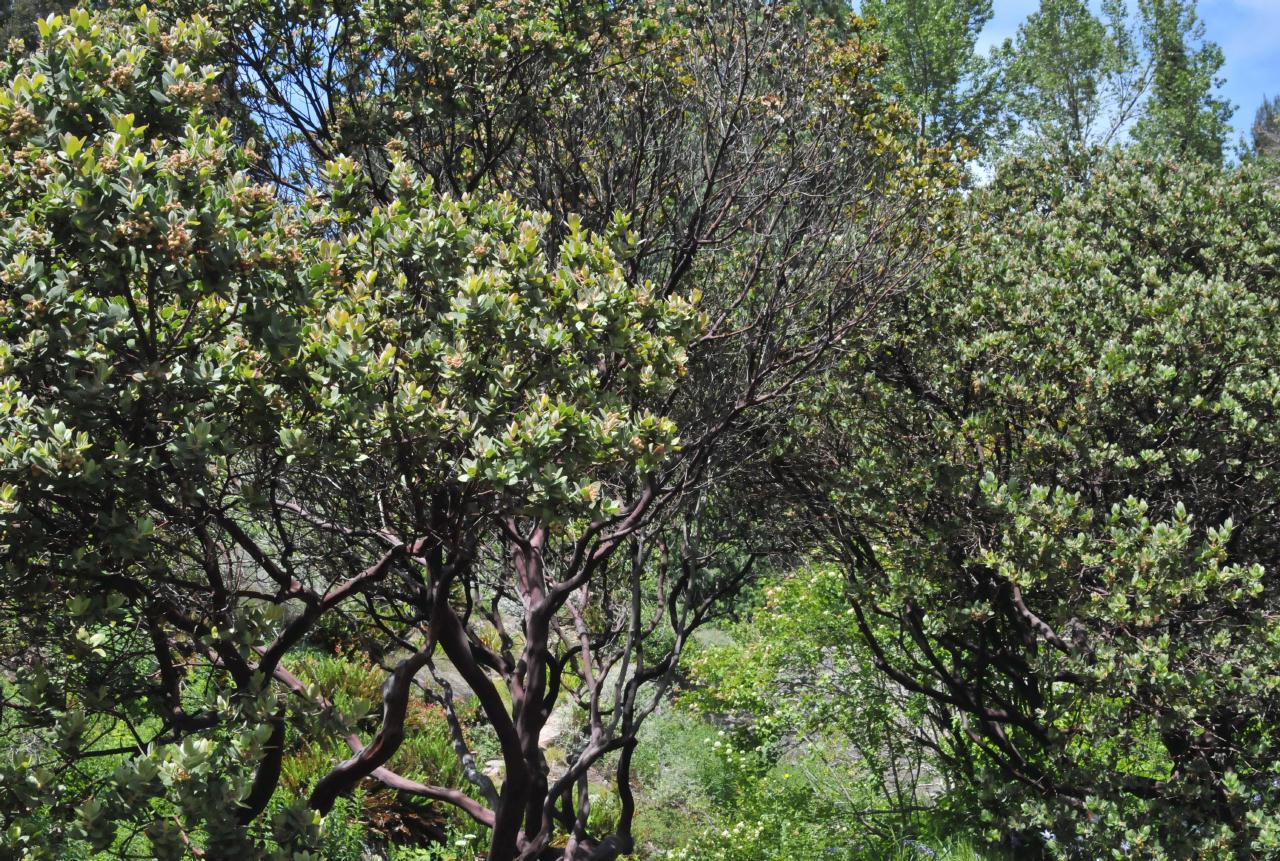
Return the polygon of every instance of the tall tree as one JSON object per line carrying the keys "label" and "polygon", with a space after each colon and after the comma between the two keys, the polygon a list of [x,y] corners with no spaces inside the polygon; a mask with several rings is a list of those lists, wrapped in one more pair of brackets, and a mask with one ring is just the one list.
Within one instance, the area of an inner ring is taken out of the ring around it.
{"label": "tall tree", "polygon": [[992,0],[864,0],[859,11],[877,21],[876,36],[887,47],[886,78],[901,89],[903,101],[915,116],[920,136],[939,142],[964,141],[980,152],[1001,133],[998,127],[1003,114],[999,70],[993,58],[984,58],[975,50],[980,33],[992,15]]}
{"label": "tall tree", "polygon": [[73,0],[8,0],[0,5],[0,50],[11,51],[15,49],[22,51],[34,45],[37,34],[36,22],[50,14],[63,12],[75,5]]}
{"label": "tall tree", "polygon": [[1266,158],[1280,158],[1280,96],[1265,98],[1257,110],[1251,130],[1253,151],[1256,155]]}
{"label": "tall tree", "polygon": [[1140,0],[1139,7],[1143,42],[1152,67],[1150,97],[1134,130],[1134,141],[1149,152],[1197,159],[1216,164],[1222,161],[1233,108],[1229,101],[1214,92],[1223,82],[1218,76],[1223,63],[1223,53],[1218,45],[1205,39],[1204,26],[1196,14],[1194,0]]}
{"label": "tall tree", "polygon": [[1009,86],[1018,128],[1012,149],[1080,149],[1111,144],[1136,114],[1144,91],[1143,76],[1127,23],[1123,0],[1105,0],[1101,18],[1090,9],[1087,0],[1042,0],[1039,8],[1020,27],[1013,45],[1009,49]]}

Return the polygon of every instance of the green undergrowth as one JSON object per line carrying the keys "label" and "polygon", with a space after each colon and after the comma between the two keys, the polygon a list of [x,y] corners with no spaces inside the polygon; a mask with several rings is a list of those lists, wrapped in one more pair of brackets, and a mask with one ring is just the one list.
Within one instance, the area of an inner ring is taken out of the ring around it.
{"label": "green undergrowth", "polygon": [[735,731],[717,728],[701,716],[677,705],[652,717],[636,755],[638,857],[647,861],[938,861],[1005,861],[1000,856],[979,851],[975,843],[957,835],[952,818],[941,808],[901,811],[885,810],[865,776],[841,771],[819,754],[775,755],[763,748],[741,748],[734,743]]}

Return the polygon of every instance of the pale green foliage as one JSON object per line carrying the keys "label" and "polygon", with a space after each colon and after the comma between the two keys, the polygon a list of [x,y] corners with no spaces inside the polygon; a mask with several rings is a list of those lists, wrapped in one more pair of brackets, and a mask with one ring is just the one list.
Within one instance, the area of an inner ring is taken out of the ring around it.
{"label": "pale green foliage", "polygon": [[[407,791],[456,805],[420,833],[490,817],[499,857],[574,834],[578,853],[631,851],[626,793],[589,784],[605,762],[623,763],[678,665],[693,682],[682,703],[708,720],[684,729],[682,768],[638,753],[653,798],[695,812],[674,857],[758,861],[915,852],[924,779],[944,778],[943,813],[974,810],[990,840],[1057,856],[1234,859],[1280,853],[1278,709],[1280,378],[1276,371],[1280,198],[1256,168],[1217,170],[1227,106],[1212,93],[1221,56],[1180,0],[1143,0],[1135,30],[1118,3],[1045,0],[1020,33],[1009,79],[1030,148],[1067,153],[1062,163],[1012,161],[969,200],[974,216],[953,256],[917,291],[927,241],[950,234],[952,164],[914,141],[908,113],[879,93],[883,55],[854,16],[810,33],[801,7],[588,4],[576,13],[518,0],[477,5],[404,2],[370,15],[338,4],[229,4],[216,12],[240,41],[228,45],[200,15],[77,11],[42,22],[38,47],[0,59],[0,661],[0,859],[82,858],[95,852],[301,861],[358,858],[368,836],[353,781],[339,805],[306,794],[381,727]],[[889,48],[888,72],[926,135],[984,144],[998,110],[992,68],[973,53],[987,0],[867,0]],[[438,645],[485,703],[451,725],[434,686],[392,720],[390,665],[422,648],[405,680],[427,678]],[[827,557],[773,581],[724,641],[679,658],[771,555]],[[539,736],[559,697],[576,698],[589,722],[556,765],[595,767],[548,797]],[[1191,163],[1079,157],[1118,138],[1137,115],[1136,142]],[[395,858],[469,859],[486,839],[462,830],[443,847],[392,852]],[[505,808],[471,755],[501,755],[515,802]],[[306,652],[326,632],[362,665]],[[519,820],[546,802],[569,812],[526,828]],[[1260,154],[1276,111],[1259,111]]]}
{"label": "pale green foliage", "polygon": [[[21,857],[58,857],[70,838],[101,848],[112,844],[116,821],[130,815],[171,858],[182,854],[173,824],[146,800],[162,794],[181,808],[205,812],[211,846],[224,839],[244,764],[260,754],[265,740],[256,720],[272,708],[270,697],[247,696],[233,703],[206,689],[208,705],[226,714],[234,728],[224,734],[156,747],[110,774],[67,767],[85,750],[116,738],[117,718],[136,716],[135,607],[128,607],[119,575],[151,570],[165,554],[163,517],[179,497],[191,498],[226,462],[228,417],[237,411],[251,424],[267,420],[249,379],[276,373],[255,346],[269,331],[285,346],[291,329],[281,311],[290,286],[272,194],[251,184],[238,169],[246,164],[228,124],[209,117],[204,108],[215,95],[216,70],[201,65],[214,37],[199,17],[167,29],[150,13],[107,18],[80,11],[41,23],[42,47],[10,71],[0,97],[0,125],[5,143],[0,205],[7,219],[0,240],[4,308],[0,363],[0,533],[9,601],[33,600],[39,609],[25,635],[12,619],[4,632],[32,650],[17,699],[39,715],[23,748],[11,748],[3,786],[4,845]],[[257,617],[249,613],[242,630],[208,634],[243,644]],[[76,644],[70,655],[47,651],[46,636]]]}
{"label": "pale green foliage", "polygon": [[[685,368],[684,342],[700,327],[700,316],[683,296],[657,297],[649,284],[631,285],[617,261],[627,250],[624,220],[607,236],[590,235],[573,219],[552,260],[547,255],[549,218],[520,209],[509,197],[489,202],[437,198],[430,183],[397,162],[387,179],[397,198],[362,215],[322,206],[307,216],[345,225],[345,236],[316,245],[309,271],[314,290],[328,310],[303,332],[304,350],[357,376],[370,400],[370,418],[352,427],[352,445],[366,448],[407,434],[418,442],[401,466],[431,485],[474,484],[472,492],[509,514],[535,514],[554,519],[614,512],[616,504],[596,472],[629,461],[639,474],[654,468],[677,442],[672,421],[633,405],[666,393]],[[352,185],[360,182],[353,162],[331,163],[328,178],[339,190],[338,199],[361,200]]]}
{"label": "pale green foliage", "polygon": [[395,849],[388,857],[388,861],[474,861],[477,846],[479,839],[473,830],[460,829],[448,834],[443,844],[427,848]]}
{"label": "pale green foliage", "polygon": [[705,647],[690,659],[690,673],[697,682],[683,702],[706,712],[753,716],[749,734],[754,741],[770,745],[833,733],[843,736],[841,743],[865,759],[862,776],[874,781],[892,772],[898,754],[894,749],[892,723],[910,710],[906,698],[897,697],[875,671],[872,657],[860,641],[855,615],[846,598],[844,577],[835,569],[803,569],[764,586],[763,605],[756,609],[749,622],[735,628],[730,645]]}

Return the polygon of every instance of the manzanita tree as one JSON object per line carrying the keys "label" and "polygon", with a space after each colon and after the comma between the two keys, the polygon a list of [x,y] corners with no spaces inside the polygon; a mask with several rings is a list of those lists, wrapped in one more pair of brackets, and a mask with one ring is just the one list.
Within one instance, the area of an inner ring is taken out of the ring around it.
{"label": "manzanita tree", "polygon": [[[330,164],[328,198],[282,208],[271,189],[251,184],[231,124],[204,111],[218,73],[198,64],[214,42],[201,19],[167,30],[148,12],[130,26],[81,12],[44,22],[42,49],[15,69],[5,99],[10,171],[7,185],[4,458],[5,634],[18,688],[9,714],[33,735],[6,783],[9,846],[55,857],[73,835],[103,849],[128,822],[148,829],[154,846],[179,848],[173,827],[206,832],[204,851],[219,858],[257,845],[248,825],[264,810],[278,780],[292,679],[284,659],[320,618],[396,579],[384,612],[405,622],[395,632],[410,654],[391,677],[384,732],[316,786],[309,803],[319,811],[387,760],[410,681],[439,647],[453,659],[495,720],[509,775],[490,810],[453,788],[397,787],[458,804],[512,844],[530,803],[525,772],[556,685],[543,658],[552,621],[607,549],[636,524],[651,493],[626,498],[676,442],[673,424],[643,405],[668,389],[684,365],[683,345],[701,325],[691,304],[626,280],[610,242],[571,226],[558,246],[545,240],[547,220],[510,203],[440,200],[406,168],[395,170],[393,202],[357,216],[342,206],[361,181],[349,163]],[[486,541],[510,542],[534,622],[519,644],[535,660],[501,664],[515,700],[508,710],[477,662],[502,658],[467,640],[453,606],[478,574]],[[114,774],[95,780],[77,764],[103,755],[107,735],[138,748]],[[558,583],[547,583],[541,554],[566,541],[580,557]]]}
{"label": "manzanita tree", "polygon": [[[812,461],[794,454],[784,479],[814,502],[812,519],[847,572],[848,598],[875,659],[898,685],[931,701],[941,740],[920,734],[975,793],[995,836],[1020,835],[1022,853],[1040,850],[1059,857],[1240,858],[1273,855],[1280,837],[1276,808],[1277,611],[1276,472],[1278,435],[1275,325],[1280,199],[1258,173],[1117,158],[1052,170],[1042,163],[1012,165],[976,198],[980,223],[929,292],[903,308],[878,358],[856,361],[831,403],[814,415],[828,430]],[[836,496],[818,478],[844,469],[847,489]]]}
{"label": "manzanita tree", "polygon": [[[18,857],[57,857],[78,844],[129,852],[143,836],[159,857],[307,856],[316,849],[317,818],[364,780],[458,809],[489,831],[489,859],[612,858],[631,850],[630,754],[691,633],[779,542],[751,534],[752,459],[773,447],[787,406],[855,345],[870,308],[908,285],[934,232],[927,204],[944,191],[953,170],[905,144],[909,120],[877,96],[878,50],[854,38],[837,43],[785,11],[735,4],[620,22],[610,9],[564,20],[543,9],[522,31],[538,61],[494,47],[493,10],[428,9],[430,32],[314,5],[273,31],[228,10],[225,41],[200,16],[72,14],[43,22],[39,48],[10,67],[0,103],[9,174],[0,198],[8,222],[0,244],[5,284],[0,539],[5,551],[5,731],[15,739],[2,788],[6,851]],[[321,625],[345,630],[371,664],[386,667],[381,718],[371,736],[290,668]],[[468,784],[444,787],[394,770],[410,697],[422,694],[444,708]],[[283,762],[302,735],[340,737],[351,750],[297,800],[278,792]],[[498,779],[482,773],[437,662],[446,659],[467,683],[503,764]],[[539,739],[557,702],[572,697],[586,726],[553,780]],[[610,758],[621,810],[613,835],[591,833],[588,776]],[[594,69],[524,93],[513,116],[488,111],[531,68]],[[288,70],[254,67],[264,39],[295,39]],[[434,62],[431,46],[455,52],[439,79],[395,62]]]}

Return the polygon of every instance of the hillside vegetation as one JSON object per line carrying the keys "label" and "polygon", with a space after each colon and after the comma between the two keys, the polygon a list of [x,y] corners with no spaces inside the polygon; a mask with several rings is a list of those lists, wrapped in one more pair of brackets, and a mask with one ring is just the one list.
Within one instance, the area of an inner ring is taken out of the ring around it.
{"label": "hillside vegetation", "polygon": [[1043,0],[1012,40],[978,51],[991,0],[826,2],[543,0],[227,0],[47,9],[35,0],[4,10],[0,101],[0,861],[202,858],[211,861],[949,861],[1280,858],[1280,203],[1275,100],[1263,98],[1249,142],[1231,154],[1219,48],[1206,39],[1192,0]]}

